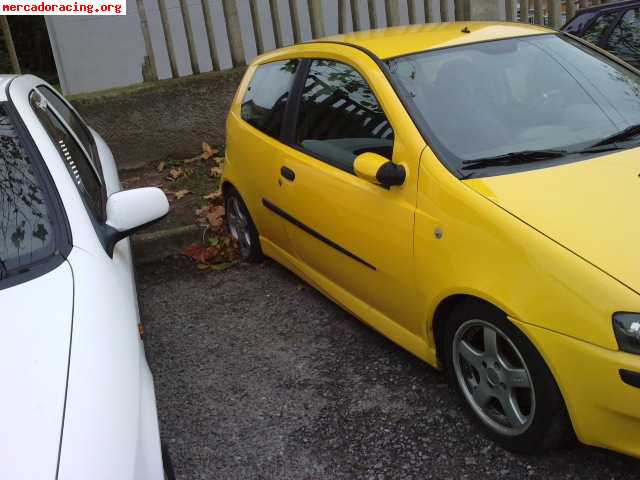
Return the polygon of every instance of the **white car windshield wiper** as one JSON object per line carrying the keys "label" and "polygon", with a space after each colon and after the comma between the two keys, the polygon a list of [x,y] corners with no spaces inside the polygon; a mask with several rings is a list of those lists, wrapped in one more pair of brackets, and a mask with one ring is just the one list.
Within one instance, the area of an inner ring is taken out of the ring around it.
{"label": "white car windshield wiper", "polygon": [[570,153],[564,150],[557,150],[549,149],[547,150],[528,150],[509,153],[491,157],[487,157],[463,161],[463,165],[460,170],[466,170],[483,168],[495,166],[515,165],[551,159],[562,157]]}
{"label": "white car windshield wiper", "polygon": [[614,144],[623,141],[628,140],[640,134],[640,124],[636,124],[630,126],[591,145],[590,148],[592,148]]}

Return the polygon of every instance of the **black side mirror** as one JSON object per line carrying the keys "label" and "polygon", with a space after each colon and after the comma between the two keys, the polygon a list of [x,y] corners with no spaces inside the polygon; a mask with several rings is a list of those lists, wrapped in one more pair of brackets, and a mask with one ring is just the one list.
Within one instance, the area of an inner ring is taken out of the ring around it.
{"label": "black side mirror", "polygon": [[406,172],[404,166],[395,164],[377,153],[367,152],[360,155],[355,159],[354,166],[354,170],[357,176],[372,183],[387,187],[402,185],[406,178]]}

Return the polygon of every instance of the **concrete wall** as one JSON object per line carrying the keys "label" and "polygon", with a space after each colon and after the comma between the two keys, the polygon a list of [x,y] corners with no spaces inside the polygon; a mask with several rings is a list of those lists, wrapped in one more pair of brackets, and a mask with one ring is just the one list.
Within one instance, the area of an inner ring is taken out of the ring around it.
{"label": "concrete wall", "polygon": [[[127,0],[127,16],[47,16],[46,19],[63,91],[67,94],[73,94],[135,84],[142,82],[141,68],[145,56],[145,52],[135,0]],[[171,74],[157,0],[144,0],[159,79],[169,78]],[[178,0],[166,0],[171,31],[180,76],[191,74],[187,42]],[[198,61],[201,72],[211,71],[212,65],[206,34],[201,0],[188,0]],[[210,6],[217,52],[223,69],[230,68],[231,63],[221,0],[207,0]],[[237,0],[246,60],[251,61],[256,52],[248,0]],[[338,0],[322,0],[326,35],[337,34]],[[261,8],[261,23],[266,51],[275,47],[270,13],[267,0],[260,2]],[[285,43],[292,43],[293,39],[288,0],[278,0]],[[309,40],[311,36],[306,0],[297,0],[300,9],[303,40]],[[369,28],[367,0],[359,0],[362,28]],[[384,0],[376,0],[379,25],[385,27]],[[406,0],[400,0],[401,24],[408,24],[408,13]],[[433,0],[432,5],[432,19],[439,21],[439,1]],[[419,0],[416,4],[420,22],[424,17],[423,2]],[[453,0],[449,0],[449,11],[453,13]],[[349,9],[347,19],[352,17]]]}
{"label": "concrete wall", "polygon": [[88,123],[104,138],[111,148],[120,168],[131,168],[147,163],[170,159],[183,159],[200,153],[203,140],[212,145],[224,143],[224,126],[230,103],[244,72],[244,68],[142,84],[138,86],[68,97]]}

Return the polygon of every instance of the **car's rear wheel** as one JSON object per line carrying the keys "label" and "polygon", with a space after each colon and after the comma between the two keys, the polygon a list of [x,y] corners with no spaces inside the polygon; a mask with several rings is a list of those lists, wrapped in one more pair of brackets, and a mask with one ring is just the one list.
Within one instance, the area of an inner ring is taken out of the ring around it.
{"label": "car's rear wheel", "polygon": [[525,453],[534,453],[561,446],[572,438],[572,429],[561,394],[545,362],[526,336],[511,323],[501,311],[490,305],[477,301],[465,301],[455,308],[445,330],[444,355],[449,380],[459,391],[472,416],[488,435],[505,449]]}
{"label": "car's rear wheel", "polygon": [[233,239],[237,242],[241,258],[245,261],[250,262],[260,262],[263,258],[258,233],[255,225],[243,200],[238,192],[232,186],[228,190],[225,194],[225,210],[227,225],[229,231]]}

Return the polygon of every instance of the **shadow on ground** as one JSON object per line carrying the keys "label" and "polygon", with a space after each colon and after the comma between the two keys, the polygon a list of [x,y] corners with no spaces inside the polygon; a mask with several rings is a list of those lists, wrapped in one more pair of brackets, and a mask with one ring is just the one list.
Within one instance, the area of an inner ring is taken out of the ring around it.
{"label": "shadow on ground", "polygon": [[640,478],[640,462],[606,451],[579,446],[537,458],[512,455],[483,438],[465,416],[443,376],[365,326],[272,261],[259,265],[241,265],[223,272],[197,273],[191,264],[177,259],[143,267],[139,273],[139,290],[146,331],[146,349],[155,378],[162,435],[172,454],[178,479],[303,479],[378,478],[473,479],[492,478],[571,479]]}

